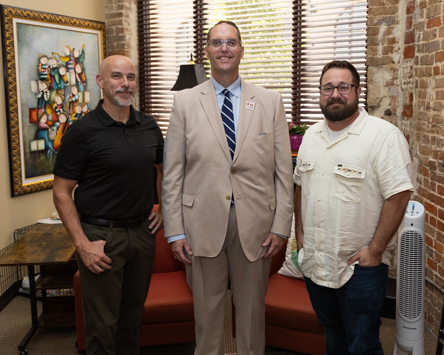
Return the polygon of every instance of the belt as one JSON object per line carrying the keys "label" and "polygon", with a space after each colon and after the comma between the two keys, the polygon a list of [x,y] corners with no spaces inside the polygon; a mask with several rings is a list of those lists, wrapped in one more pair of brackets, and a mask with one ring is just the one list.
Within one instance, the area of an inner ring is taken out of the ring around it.
{"label": "belt", "polygon": [[83,215],[79,215],[80,221],[89,224],[101,227],[105,227],[124,228],[129,228],[138,226],[147,220],[148,215],[141,216],[135,219],[129,220],[113,220],[99,219]]}

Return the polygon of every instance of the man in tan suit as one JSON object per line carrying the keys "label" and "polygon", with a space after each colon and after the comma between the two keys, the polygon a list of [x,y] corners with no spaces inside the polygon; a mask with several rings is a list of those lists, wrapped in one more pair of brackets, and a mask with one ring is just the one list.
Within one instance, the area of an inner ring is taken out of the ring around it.
{"label": "man in tan suit", "polygon": [[[282,99],[279,94],[245,82],[239,78],[239,64],[244,52],[239,31],[234,23],[222,20],[209,31],[205,53],[211,64],[212,79],[191,89],[181,91],[176,94],[165,144],[163,189],[162,195],[165,230],[175,256],[186,265],[187,279],[193,292],[196,326],[196,355],[223,355],[224,313],[226,291],[230,280],[236,311],[236,338],[238,355],[264,354],[265,300],[271,258],[284,244],[290,233],[293,204],[292,164],[287,125]],[[222,113],[234,120],[234,129],[226,130],[227,125]],[[230,130],[236,135],[230,138]]]}

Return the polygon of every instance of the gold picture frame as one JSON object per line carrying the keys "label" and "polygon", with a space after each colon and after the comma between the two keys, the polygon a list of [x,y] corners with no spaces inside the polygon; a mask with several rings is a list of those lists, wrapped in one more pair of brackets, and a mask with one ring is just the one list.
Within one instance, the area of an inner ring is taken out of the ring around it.
{"label": "gold picture frame", "polygon": [[5,85],[10,168],[11,192],[12,197],[51,188],[53,184],[52,170],[60,141],[64,132],[71,123],[96,106],[102,94],[94,80],[106,52],[105,31],[105,23],[1,5],[1,21],[4,77]]}

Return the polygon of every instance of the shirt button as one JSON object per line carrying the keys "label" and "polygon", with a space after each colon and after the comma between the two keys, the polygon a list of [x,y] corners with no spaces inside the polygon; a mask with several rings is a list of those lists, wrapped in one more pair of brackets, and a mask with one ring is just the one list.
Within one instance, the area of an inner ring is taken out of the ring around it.
{"label": "shirt button", "polygon": [[231,196],[230,195],[226,195],[226,199],[229,200],[231,200]]}
{"label": "shirt button", "polygon": [[322,200],[319,199],[316,201],[320,202]]}
{"label": "shirt button", "polygon": [[234,174],[236,173],[236,170],[235,169],[231,169],[231,173]]}
{"label": "shirt button", "polygon": [[322,176],[326,175],[324,174],[326,173],[322,173]]}

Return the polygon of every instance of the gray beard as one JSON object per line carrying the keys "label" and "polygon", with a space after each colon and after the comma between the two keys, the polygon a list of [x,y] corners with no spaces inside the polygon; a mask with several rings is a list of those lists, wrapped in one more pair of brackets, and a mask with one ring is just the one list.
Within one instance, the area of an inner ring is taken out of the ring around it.
{"label": "gray beard", "polygon": [[117,105],[118,105],[122,107],[127,107],[131,105],[134,100],[134,96],[132,96],[130,100],[126,101],[122,101],[115,96],[114,95],[113,100]]}

